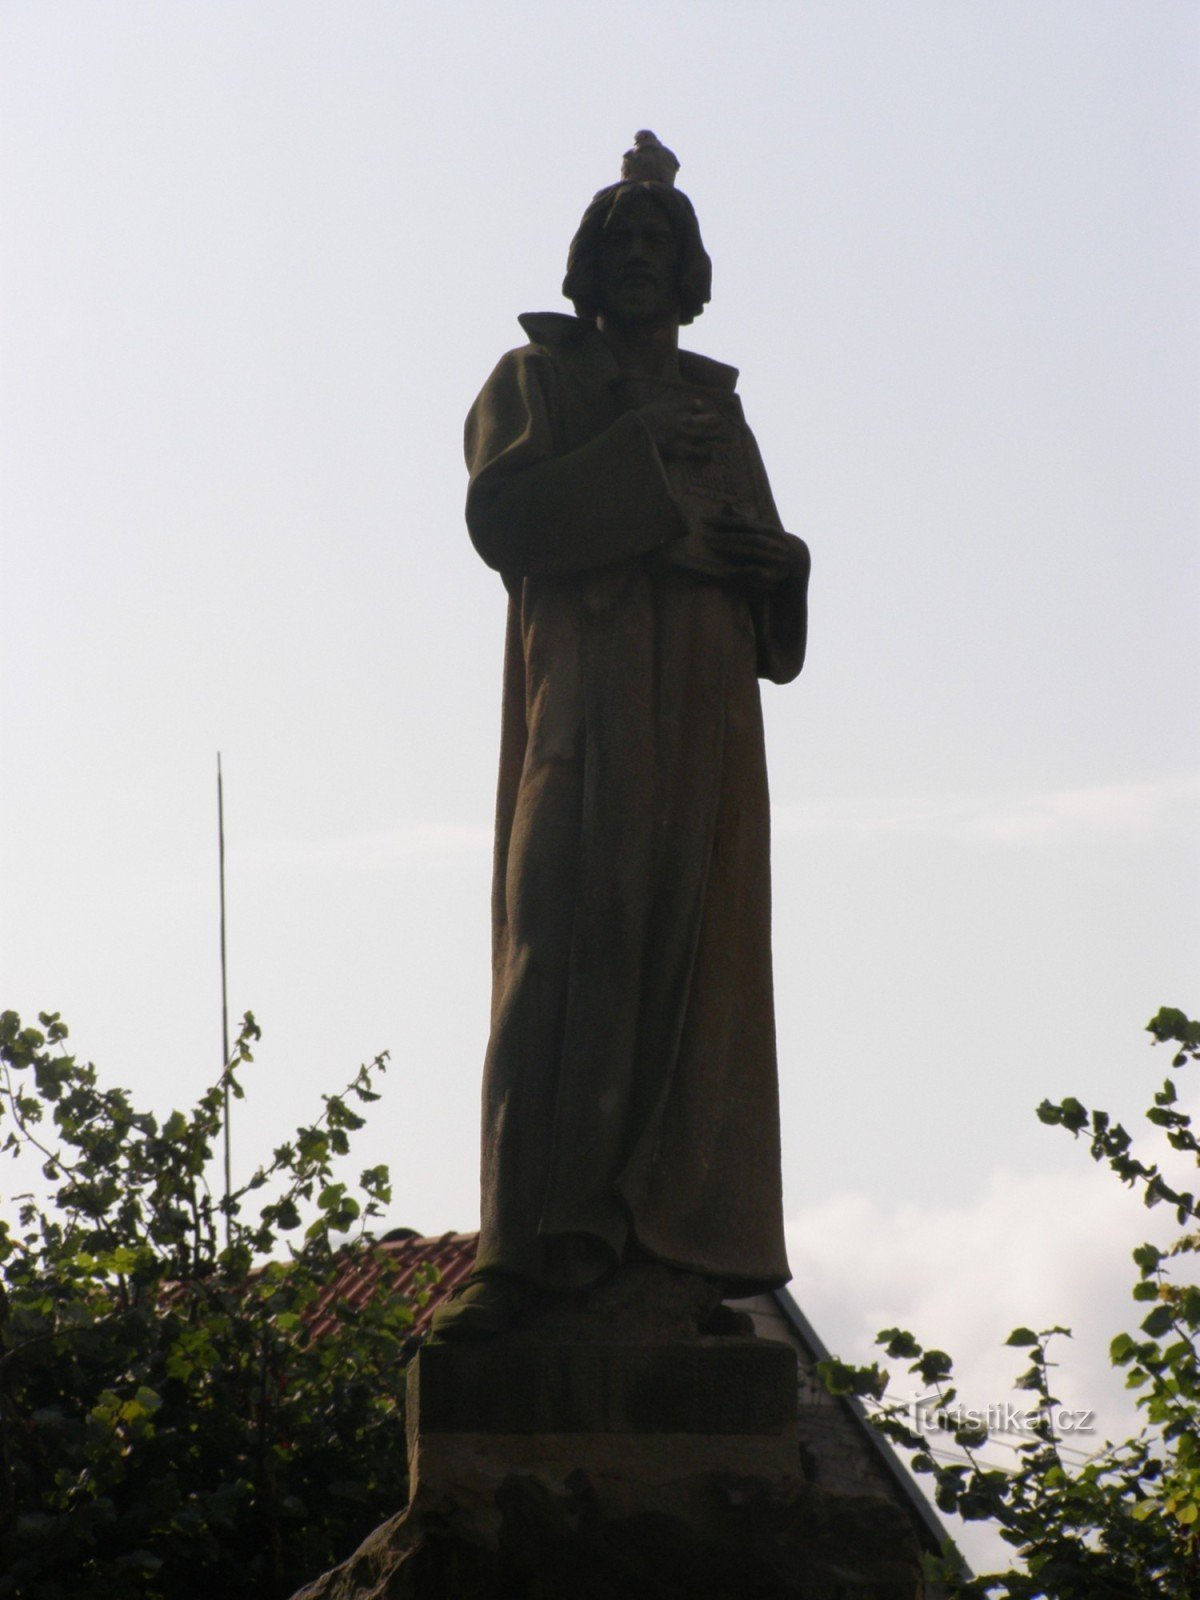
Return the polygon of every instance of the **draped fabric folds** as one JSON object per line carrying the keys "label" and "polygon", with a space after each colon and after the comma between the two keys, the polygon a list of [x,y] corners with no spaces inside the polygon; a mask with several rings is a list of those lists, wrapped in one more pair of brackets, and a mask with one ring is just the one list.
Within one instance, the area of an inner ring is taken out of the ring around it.
{"label": "draped fabric folds", "polygon": [[[803,665],[806,585],[799,575],[762,600],[728,586],[656,569],[652,552],[687,529],[646,426],[621,400],[621,373],[597,330],[577,319],[548,314],[520,319],[532,342],[502,358],[467,419],[468,525],[479,554],[504,577],[509,599],[493,886],[493,1009],[484,1083],[481,1236],[476,1271],[509,1273],[547,1286],[585,1286],[637,1251],[747,1291],[789,1278],[783,1239],[770,937],[769,816],[758,676],[788,682]],[[684,381],[732,397],[735,371],[681,351]],[[777,520],[756,448],[746,434],[761,502]]]}

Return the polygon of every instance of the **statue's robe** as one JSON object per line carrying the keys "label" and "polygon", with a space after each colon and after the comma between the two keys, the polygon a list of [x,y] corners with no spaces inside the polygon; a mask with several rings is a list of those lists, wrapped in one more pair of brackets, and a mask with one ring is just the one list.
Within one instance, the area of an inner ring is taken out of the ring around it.
{"label": "statue's robe", "polygon": [[[545,314],[520,318],[532,343],[503,357],[467,418],[468,526],[477,551],[504,577],[509,599],[493,886],[493,1008],[484,1084],[481,1231],[476,1271],[508,1273],[549,1286],[585,1286],[627,1256],[647,1255],[748,1292],[789,1279],[782,1227],[778,1100],[770,942],[769,814],[758,676],[785,683],[798,674],[804,655],[806,573],[797,572],[767,598],[677,572],[656,571],[652,551],[689,527],[645,423],[621,402],[621,376],[610,348],[593,327],[573,317]],[[739,414],[733,369],[681,350],[681,376]],[[756,447],[747,431],[744,441],[764,519],[779,524]]]}

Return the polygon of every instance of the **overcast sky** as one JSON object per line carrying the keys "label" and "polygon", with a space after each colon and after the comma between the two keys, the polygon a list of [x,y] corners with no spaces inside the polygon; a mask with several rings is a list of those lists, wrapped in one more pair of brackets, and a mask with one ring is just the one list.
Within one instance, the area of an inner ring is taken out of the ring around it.
{"label": "overcast sky", "polygon": [[1135,1118],[1160,1069],[1140,1030],[1160,1002],[1198,1007],[1197,869],[1198,119],[1200,16],[1191,2],[849,0],[550,5],[8,0],[0,10],[3,882],[3,1005],[63,1012],[79,1050],[157,1109],[190,1102],[220,1069],[215,758],[225,762],[231,1007],[255,1010],[265,1034],[233,1135],[239,1174],[375,1051],[391,1051],[391,1076],[359,1152],[394,1171],[394,1222],[432,1232],[476,1226],[477,1100],[488,1007],[488,889],[505,595],[462,528],[461,418],[527,310],[556,309],[569,236],[640,126],[676,149],[715,266],[713,302],[684,343],[735,365],[784,519],[814,551],[810,661],[798,684],[765,688],[774,813],[775,938],[787,1208],[797,1297],[829,1343],[849,1351],[891,1321],[977,1361],[978,1384],[1001,1382],[987,1355],[1017,1321],[1100,1322],[1076,1382],[1098,1389],[1107,1337],[1132,1320],[1125,1252],[1144,1232],[1144,1214],[1032,1109],[1067,1092]]}

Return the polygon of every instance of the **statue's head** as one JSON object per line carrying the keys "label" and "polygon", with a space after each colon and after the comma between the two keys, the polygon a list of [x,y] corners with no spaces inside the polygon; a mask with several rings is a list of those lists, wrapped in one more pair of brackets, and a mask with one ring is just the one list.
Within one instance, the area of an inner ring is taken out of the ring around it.
{"label": "statue's head", "polygon": [[588,207],[570,247],[563,291],[581,317],[591,321],[603,313],[636,320],[677,308],[679,324],[688,324],[701,313],[711,294],[711,262],[703,246],[695,213],[687,196],[673,186],[677,159],[650,132],[642,131],[622,163],[622,181],[600,191]]}

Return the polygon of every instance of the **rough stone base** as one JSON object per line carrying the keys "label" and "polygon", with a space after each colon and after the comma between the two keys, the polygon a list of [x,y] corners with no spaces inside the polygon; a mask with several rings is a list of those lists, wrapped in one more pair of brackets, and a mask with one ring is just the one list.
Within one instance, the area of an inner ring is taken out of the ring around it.
{"label": "rough stone base", "polygon": [[830,1496],[800,1484],[785,1492],[731,1474],[699,1474],[675,1487],[674,1506],[615,1516],[582,1472],[569,1489],[557,1494],[536,1477],[515,1475],[500,1485],[491,1506],[423,1508],[420,1502],[379,1528],[349,1561],[302,1591],[294,1600],[917,1600],[919,1563],[912,1532],[895,1506],[865,1497]]}
{"label": "rough stone base", "polygon": [[793,1352],[765,1341],[713,1339],[680,1344],[544,1345],[507,1341],[426,1347],[409,1370],[408,1389],[411,1505],[373,1533],[350,1560],[303,1590],[294,1600],[916,1600],[919,1562],[913,1533],[901,1512],[883,1500],[826,1494],[801,1480],[795,1430],[796,1382]]}

